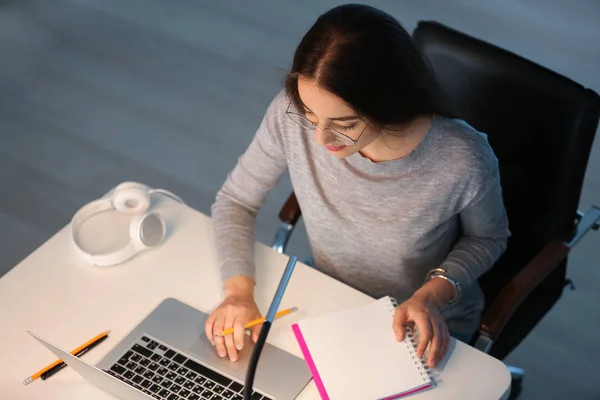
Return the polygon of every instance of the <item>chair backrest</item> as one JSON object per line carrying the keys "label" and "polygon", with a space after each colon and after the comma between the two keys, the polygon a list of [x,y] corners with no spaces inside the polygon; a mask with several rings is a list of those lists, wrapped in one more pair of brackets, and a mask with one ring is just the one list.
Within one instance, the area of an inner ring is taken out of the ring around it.
{"label": "chair backrest", "polygon": [[[574,226],[585,172],[600,113],[600,101],[596,93],[565,77],[510,52],[432,21],[420,21],[413,33],[413,39],[436,76],[437,80],[455,108],[457,115],[479,130],[487,134],[489,141],[499,160],[504,199],[512,234],[507,251],[498,262],[480,281],[488,305],[512,277],[538,252],[551,240],[558,238],[568,239]],[[522,306],[505,330],[507,336],[503,345],[497,341],[499,358],[503,357],[522,340],[561,295],[565,282],[566,259],[562,266],[547,278]]]}

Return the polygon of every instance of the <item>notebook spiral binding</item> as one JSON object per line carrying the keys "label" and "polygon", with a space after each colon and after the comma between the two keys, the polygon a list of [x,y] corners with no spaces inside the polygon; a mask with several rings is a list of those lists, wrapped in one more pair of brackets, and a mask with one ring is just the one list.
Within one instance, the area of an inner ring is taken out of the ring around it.
{"label": "notebook spiral binding", "polygon": [[[420,374],[424,382],[429,382],[432,376],[432,371],[428,366],[425,357],[419,359],[416,355],[416,351],[415,350],[418,346],[418,338],[412,328],[406,325],[405,330],[407,339],[412,343],[412,346],[408,346],[413,361],[418,368]],[[393,318],[395,309],[398,305],[398,301],[390,296],[390,310]]]}

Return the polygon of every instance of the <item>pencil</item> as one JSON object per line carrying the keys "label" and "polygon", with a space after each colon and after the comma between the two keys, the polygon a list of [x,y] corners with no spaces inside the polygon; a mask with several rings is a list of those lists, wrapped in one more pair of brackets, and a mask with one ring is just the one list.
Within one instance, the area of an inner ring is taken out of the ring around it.
{"label": "pencil", "polygon": [[[63,362],[59,359],[42,369],[23,381],[23,385],[27,385],[37,379],[43,374]],[[71,354],[74,355],[80,352],[98,340],[102,339],[110,333],[110,330],[105,332],[101,333],[75,349],[71,351]]]}
{"label": "pencil", "polygon": [[[62,362],[40,375],[41,380],[45,380],[53,375],[68,365]],[[88,346],[76,354],[75,355],[76,357],[80,357],[95,347],[108,337],[108,335],[104,335],[99,339],[92,343]]]}
{"label": "pencil", "polygon": [[[275,314],[275,318],[278,318],[285,315],[289,314],[289,313],[297,311],[298,307],[290,307],[290,308],[280,311]],[[263,317],[249,322],[245,325],[245,329],[247,329],[251,327],[262,323],[265,322],[266,318],[267,317]],[[214,336],[223,336],[234,333],[234,328],[229,328],[220,333],[219,333]]]}

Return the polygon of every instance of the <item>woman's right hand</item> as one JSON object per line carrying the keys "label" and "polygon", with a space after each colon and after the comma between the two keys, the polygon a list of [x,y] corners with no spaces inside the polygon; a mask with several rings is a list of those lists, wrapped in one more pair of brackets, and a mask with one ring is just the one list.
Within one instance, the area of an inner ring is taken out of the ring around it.
{"label": "woman's right hand", "polygon": [[[254,300],[254,281],[248,277],[241,276],[230,278],[225,285],[225,299],[210,315],[205,324],[205,331],[208,339],[215,346],[219,356],[224,357],[228,355],[231,361],[237,361],[239,351],[243,349],[245,330],[245,325],[250,321],[261,317],[260,311]],[[251,328],[252,332],[252,340],[256,342],[262,325],[257,325]],[[215,336],[216,334],[233,327],[235,333],[224,336]]]}

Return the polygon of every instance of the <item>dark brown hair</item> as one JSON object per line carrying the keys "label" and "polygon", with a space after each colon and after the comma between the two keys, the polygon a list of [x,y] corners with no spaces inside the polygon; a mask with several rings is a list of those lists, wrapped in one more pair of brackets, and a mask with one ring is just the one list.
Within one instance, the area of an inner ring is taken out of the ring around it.
{"label": "dark brown hair", "polygon": [[284,86],[286,92],[298,110],[305,110],[297,91],[299,77],[314,80],[319,86],[343,99],[353,110],[378,128],[406,124],[418,116],[429,114],[451,115],[446,100],[433,74],[414,45],[411,37],[398,21],[388,14],[371,6],[356,4],[346,4],[334,8],[321,15],[302,39],[295,52],[292,67],[286,76]]}

